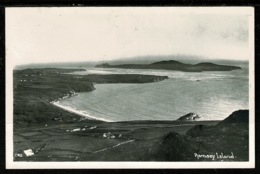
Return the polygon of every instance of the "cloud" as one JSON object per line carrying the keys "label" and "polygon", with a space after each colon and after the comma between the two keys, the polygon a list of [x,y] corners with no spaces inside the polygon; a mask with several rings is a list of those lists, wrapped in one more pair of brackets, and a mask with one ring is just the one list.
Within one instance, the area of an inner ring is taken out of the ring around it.
{"label": "cloud", "polygon": [[126,8],[122,9],[116,8],[12,8],[7,10],[6,20],[7,32],[7,55],[13,59],[16,64],[44,62],[81,61],[86,61],[116,59],[120,57],[125,57],[149,55],[170,55],[179,54],[203,56],[209,58],[238,59],[247,59],[249,54],[248,27],[248,15],[244,14],[222,14],[221,12],[216,14],[209,14],[177,13],[171,8],[150,9],[148,8]]}

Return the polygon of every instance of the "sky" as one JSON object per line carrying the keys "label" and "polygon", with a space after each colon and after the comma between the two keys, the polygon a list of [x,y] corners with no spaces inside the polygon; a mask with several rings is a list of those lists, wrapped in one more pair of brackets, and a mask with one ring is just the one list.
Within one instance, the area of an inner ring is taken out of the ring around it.
{"label": "sky", "polygon": [[11,59],[14,65],[37,63],[66,62],[83,61],[100,61],[139,56],[174,55],[186,55],[201,56],[207,59],[213,59],[217,58],[222,59],[248,60],[250,52],[249,39],[252,34],[249,28],[250,21],[252,18],[252,8],[184,8],[162,7],[112,7],[81,7],[65,8],[50,7],[40,8],[7,8],[6,13],[6,54],[8,59]]}

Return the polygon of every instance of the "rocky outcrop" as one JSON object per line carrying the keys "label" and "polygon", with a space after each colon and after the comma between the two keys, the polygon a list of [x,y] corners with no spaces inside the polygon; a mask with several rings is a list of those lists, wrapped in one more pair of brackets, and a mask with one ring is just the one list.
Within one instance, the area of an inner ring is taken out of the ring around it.
{"label": "rocky outcrop", "polygon": [[195,121],[201,118],[198,114],[194,113],[189,113],[183,116],[176,120],[179,121]]}

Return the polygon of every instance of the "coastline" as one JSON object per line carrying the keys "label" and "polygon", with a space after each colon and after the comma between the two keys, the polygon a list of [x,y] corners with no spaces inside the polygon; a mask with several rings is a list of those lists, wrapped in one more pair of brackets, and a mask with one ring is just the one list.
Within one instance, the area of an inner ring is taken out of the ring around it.
{"label": "coastline", "polygon": [[50,104],[55,106],[59,108],[69,112],[85,118],[95,120],[107,122],[114,122],[112,121],[107,119],[101,118],[94,116],[91,115],[85,112],[87,111],[83,110],[85,111],[78,110],[74,108],[67,106],[61,105],[60,102],[62,100],[77,96],[79,94],[73,90],[72,90],[67,93],[69,94],[65,94],[61,97],[50,102]]}
{"label": "coastline", "polygon": [[55,102],[50,102],[50,104],[51,104],[66,111],[76,114],[85,118],[96,120],[107,122],[113,122],[112,120],[108,120],[108,119],[101,118],[94,116],[93,116],[82,111],[80,111],[76,109],[66,106],[64,106],[60,104],[59,105],[59,101],[53,101]]}
{"label": "coastline", "polygon": [[14,92],[20,95],[14,95],[14,122],[17,127],[22,127],[25,125],[33,123],[55,123],[57,119],[65,121],[77,120],[81,117],[91,118],[93,120],[112,121],[105,119],[96,117],[86,113],[78,112],[74,112],[70,109],[53,105],[53,103],[76,95],[80,92],[86,92],[95,90],[94,84],[115,83],[150,83],[168,79],[168,76],[145,75],[133,74],[124,74],[102,75],[93,74],[85,76],[64,74],[65,73],[77,71],[79,69],[70,69],[48,68],[42,68],[38,69],[34,69],[14,70],[13,74],[14,82]]}

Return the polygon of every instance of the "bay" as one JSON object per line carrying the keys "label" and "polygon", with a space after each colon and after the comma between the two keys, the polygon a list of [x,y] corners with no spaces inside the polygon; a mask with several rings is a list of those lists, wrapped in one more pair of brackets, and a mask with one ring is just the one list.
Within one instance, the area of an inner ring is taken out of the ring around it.
{"label": "bay", "polygon": [[238,70],[223,72],[211,72],[191,73],[175,71],[157,70],[146,70],[116,69],[88,68],[86,72],[76,72],[72,73],[81,75],[92,74],[137,74],[166,75],[170,78],[160,82],[141,84],[95,84],[96,90],[89,92],[81,93],[77,96],[60,101],[59,104],[65,107],[72,108],[86,115],[91,115],[92,117],[101,118],[112,121],[148,120],[175,120],[188,113],[193,112],[200,115],[203,120],[222,120],[236,110],[241,109],[248,109],[248,97],[249,89],[248,68],[244,66],[242,70]]}

